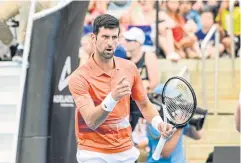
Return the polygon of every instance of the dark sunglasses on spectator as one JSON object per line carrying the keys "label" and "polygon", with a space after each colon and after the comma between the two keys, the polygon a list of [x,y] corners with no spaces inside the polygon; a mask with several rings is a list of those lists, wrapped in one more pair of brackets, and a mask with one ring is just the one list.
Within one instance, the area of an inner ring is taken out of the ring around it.
{"label": "dark sunglasses on spectator", "polygon": [[128,42],[135,42],[137,40],[134,40],[124,39]]}

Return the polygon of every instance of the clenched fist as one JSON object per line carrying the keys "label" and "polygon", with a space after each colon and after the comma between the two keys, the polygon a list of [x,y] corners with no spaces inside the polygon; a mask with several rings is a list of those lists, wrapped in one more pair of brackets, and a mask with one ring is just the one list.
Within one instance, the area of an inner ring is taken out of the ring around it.
{"label": "clenched fist", "polygon": [[123,76],[117,83],[115,88],[112,90],[112,94],[111,94],[114,100],[118,101],[119,100],[123,97],[127,95],[130,95],[131,93],[131,86],[130,82],[127,78],[126,76]]}
{"label": "clenched fist", "polygon": [[163,138],[167,138],[173,134],[176,130],[176,128],[173,128],[173,125],[163,122],[158,124],[158,129],[160,133]]}

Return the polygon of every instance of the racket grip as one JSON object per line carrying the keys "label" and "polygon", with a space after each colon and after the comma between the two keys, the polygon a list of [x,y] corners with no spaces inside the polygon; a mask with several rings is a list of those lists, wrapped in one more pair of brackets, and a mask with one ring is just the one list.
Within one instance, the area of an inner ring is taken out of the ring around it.
{"label": "racket grip", "polygon": [[158,159],[159,161],[160,157],[161,153],[166,141],[167,140],[161,137],[159,140],[159,141],[155,150],[152,156],[153,159],[157,161]]}

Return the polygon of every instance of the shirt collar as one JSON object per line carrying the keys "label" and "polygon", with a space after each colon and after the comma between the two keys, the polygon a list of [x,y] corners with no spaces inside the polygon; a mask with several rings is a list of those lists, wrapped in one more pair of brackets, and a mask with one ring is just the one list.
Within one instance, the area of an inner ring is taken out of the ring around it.
{"label": "shirt collar", "polygon": [[[89,59],[88,62],[88,63],[91,69],[93,69],[96,76],[101,76],[102,74],[106,74],[96,63],[94,60],[93,55],[94,57],[94,52]],[[120,70],[120,66],[118,62],[118,58],[114,56],[113,56],[115,67],[116,70]]]}

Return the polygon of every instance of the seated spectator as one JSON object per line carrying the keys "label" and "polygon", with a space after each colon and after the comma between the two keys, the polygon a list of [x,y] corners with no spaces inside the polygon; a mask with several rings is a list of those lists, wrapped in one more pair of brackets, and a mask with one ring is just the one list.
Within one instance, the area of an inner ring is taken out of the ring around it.
{"label": "seated spectator", "polygon": [[120,22],[123,24],[130,25],[151,25],[154,23],[155,23],[156,18],[155,1],[153,0],[142,0],[138,1],[133,1],[131,5],[124,15],[120,18]]}
{"label": "seated spectator", "polygon": [[117,57],[124,58],[122,59],[127,59],[127,56],[126,51],[122,45],[117,45],[115,52],[114,56],[115,55]]}
{"label": "seated spectator", "polygon": [[130,60],[136,63],[137,67],[139,70],[145,89],[146,87],[147,92],[150,92],[157,86],[158,82],[158,72],[157,65],[158,67],[157,59],[156,55],[153,53],[149,53],[143,52],[141,47],[143,44],[145,40],[145,36],[144,32],[140,29],[136,27],[134,27],[123,33],[124,39],[125,37],[125,42],[123,45],[127,52],[127,56],[128,56]]}
{"label": "seated spectator", "polygon": [[95,18],[100,15],[106,13],[107,9],[107,7],[108,1],[106,0],[100,0],[102,1],[94,0],[90,0],[90,2],[88,8],[88,12],[86,14],[84,22],[84,25],[92,25]]}
{"label": "seated spectator", "polygon": [[[20,25],[17,39],[18,45],[16,53],[14,57],[13,58],[14,61],[21,62],[22,60],[24,44],[26,31],[28,18],[29,14],[30,6],[30,1],[21,1],[11,2],[5,1],[7,2],[3,2],[0,6],[0,26],[1,26],[5,27],[4,29],[6,29],[6,26],[5,22],[12,17],[17,16],[15,15],[20,14]],[[36,4],[36,12],[38,12],[44,9],[47,9],[52,7],[58,3],[60,1],[58,0],[56,1],[37,1]],[[1,33],[4,33],[3,29],[0,30]],[[7,37],[1,38],[0,36],[0,39],[9,38]]]}
{"label": "seated spectator", "polygon": [[8,46],[9,45],[11,44],[13,37],[11,30],[10,30],[8,25],[6,23],[9,19],[19,14],[19,10],[20,6],[21,3],[18,1],[13,1],[9,2],[5,1],[6,2],[1,2],[0,7],[0,40],[3,44]]}
{"label": "seated spectator", "polygon": [[[170,137],[169,137],[164,146],[161,154],[161,158],[160,159],[156,161],[152,158],[152,154],[153,154],[160,138],[160,133],[156,130],[149,124],[147,124],[147,129],[148,145],[150,149],[150,151],[148,157],[147,163],[186,163],[184,151],[183,146],[183,135],[185,135],[195,140],[197,140],[201,138],[202,134],[202,130],[198,130],[193,126],[188,124],[177,129],[177,131]],[[161,85],[154,90],[155,94],[160,94],[163,87],[162,85]],[[163,116],[162,114],[162,110],[160,110],[160,115]]]}
{"label": "seated spectator", "polygon": [[195,1],[183,0],[182,2],[181,0],[180,9],[178,9],[182,12],[182,16],[183,15],[186,22],[186,24],[190,24],[190,26],[194,27],[192,28],[192,32],[196,32],[197,30],[201,29],[200,15],[199,12],[196,11],[192,9],[192,6]]}
{"label": "seated spectator", "polygon": [[184,151],[183,146],[183,135],[185,135],[189,137],[197,140],[201,138],[201,132],[196,130],[193,126],[188,125],[182,128],[177,129],[177,131],[169,138],[164,146],[164,147],[161,154],[161,158],[157,161],[153,160],[152,155],[155,150],[157,145],[160,138],[160,136],[159,132],[155,130],[152,126],[148,124],[147,129],[148,140],[148,145],[150,149],[150,151],[148,157],[147,163],[175,163],[173,162],[182,163],[186,163]]}
{"label": "seated spectator", "polygon": [[[214,16],[212,10],[205,9],[207,10],[203,10],[201,14],[201,19],[202,29],[199,30],[196,34],[197,37],[200,44],[200,46],[202,42],[207,35],[209,31],[214,24]],[[205,51],[205,57],[212,58],[214,58],[216,53],[215,40],[215,35],[214,33]],[[219,51],[220,54],[221,56],[224,51],[224,47],[222,43],[220,43],[219,46]]]}
{"label": "seated spectator", "polygon": [[148,148],[148,140],[146,130],[146,120],[144,118],[140,117],[134,131],[132,133],[133,143],[134,141],[135,146],[139,149],[140,153],[140,155],[137,161],[140,162],[146,162],[149,151]]}
{"label": "seated spectator", "polygon": [[[124,41],[123,45],[127,52],[127,57],[136,64],[136,65],[138,69],[145,89],[147,93],[152,91],[157,85],[159,80],[158,77],[158,63],[156,55],[153,53],[147,53],[143,52],[141,47],[143,44],[145,40],[145,35],[144,33],[141,29],[134,27],[127,31],[127,32],[123,33]],[[130,116],[130,121],[132,128],[132,130],[134,130],[139,118],[141,115],[141,113],[136,104],[135,101],[131,100],[130,105],[130,112],[131,118]]]}
{"label": "seated spectator", "polygon": [[205,2],[202,10],[206,10],[207,9],[211,10],[215,18],[217,16],[218,12],[219,9],[222,2],[223,1],[215,0],[208,0],[207,2],[206,0],[206,4]]}
{"label": "seated spectator", "polygon": [[94,51],[94,44],[92,42],[91,38],[91,34],[87,34],[81,38],[81,46],[79,50],[80,65],[83,65],[88,60],[92,53],[93,55]]}
{"label": "seated spectator", "polygon": [[220,29],[219,28],[221,35],[221,39],[227,53],[230,54],[231,54],[231,40],[232,42],[230,35],[232,31],[234,33],[235,51],[236,56],[238,56],[238,52],[240,47],[240,36],[239,38],[240,30],[240,14],[239,3],[237,2],[235,3],[233,11],[233,29],[230,29],[230,24],[229,15],[231,14],[229,11],[229,1],[222,1],[216,20],[219,25]]}
{"label": "seated spectator", "polygon": [[190,58],[199,58],[200,54],[198,50],[198,45],[196,40],[196,36],[192,32],[188,31],[186,31],[187,25],[185,28],[185,20],[183,16],[178,11],[178,10],[180,6],[180,2],[178,1],[167,1],[166,4],[166,11],[160,11],[159,16],[160,21],[159,26],[159,44],[160,48],[162,48],[165,54],[167,59],[169,59],[173,61],[177,61],[183,58],[189,57]]}
{"label": "seated spectator", "polygon": [[131,0],[124,0],[120,1],[114,0],[110,0],[108,4],[107,11],[106,13],[111,15],[117,18],[118,19],[120,19],[124,13],[128,10],[131,5],[132,1],[131,3]]}

